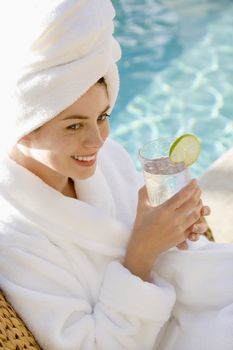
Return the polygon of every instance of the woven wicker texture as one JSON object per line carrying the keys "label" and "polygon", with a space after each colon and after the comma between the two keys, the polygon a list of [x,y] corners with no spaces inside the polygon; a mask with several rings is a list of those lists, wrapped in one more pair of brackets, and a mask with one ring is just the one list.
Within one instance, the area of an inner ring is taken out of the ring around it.
{"label": "woven wicker texture", "polygon": [[[31,332],[27,328],[23,322],[6,299],[0,290],[0,349],[9,350],[42,350],[37,343]],[[205,236],[211,241],[214,241],[214,237],[210,228],[205,232]],[[202,221],[206,221],[205,219]]]}
{"label": "woven wicker texture", "polygon": [[7,301],[2,292],[0,290],[0,349],[9,350],[42,350],[39,346],[31,333],[26,327],[23,321],[19,317],[11,306]]}
{"label": "woven wicker texture", "polygon": [[200,221],[207,224],[208,225],[208,229],[207,230],[204,234],[204,236],[206,236],[208,240],[213,241],[215,241],[213,232],[212,231],[208,223],[208,219],[204,218],[206,217],[201,217]]}
{"label": "woven wicker texture", "polygon": [[215,241],[214,238],[213,234],[210,228],[208,228],[208,230],[203,234],[211,241]]}

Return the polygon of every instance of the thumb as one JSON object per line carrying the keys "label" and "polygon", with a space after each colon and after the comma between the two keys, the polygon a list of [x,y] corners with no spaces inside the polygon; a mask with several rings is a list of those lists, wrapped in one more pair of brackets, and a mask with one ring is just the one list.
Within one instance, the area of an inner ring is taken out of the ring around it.
{"label": "thumb", "polygon": [[148,195],[148,193],[145,185],[139,189],[138,194],[138,207],[141,206],[146,206],[150,205]]}

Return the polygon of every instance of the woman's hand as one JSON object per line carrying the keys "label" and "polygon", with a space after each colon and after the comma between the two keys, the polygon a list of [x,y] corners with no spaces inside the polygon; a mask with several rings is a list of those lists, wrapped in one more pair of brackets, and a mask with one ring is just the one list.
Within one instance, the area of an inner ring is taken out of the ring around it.
{"label": "woman's hand", "polygon": [[151,270],[155,260],[160,254],[170,248],[178,245],[187,239],[190,232],[189,228],[193,226],[201,218],[202,204],[200,197],[201,192],[196,180],[192,180],[188,185],[166,202],[156,207],[151,207],[149,203],[145,185],[139,192],[139,197],[137,214],[132,234],[127,249],[123,263],[131,272],[145,280],[149,280]]}
{"label": "woman's hand", "polygon": [[[210,215],[211,211],[211,209],[207,206],[203,206],[201,210],[201,216],[199,220],[192,226],[188,229],[189,233],[188,235],[188,239],[192,241],[197,241],[200,237],[200,235],[204,234],[207,230],[208,229],[208,225],[204,218],[206,216]],[[186,241],[185,241],[177,245],[177,246],[179,249],[184,250],[188,249],[188,245]]]}

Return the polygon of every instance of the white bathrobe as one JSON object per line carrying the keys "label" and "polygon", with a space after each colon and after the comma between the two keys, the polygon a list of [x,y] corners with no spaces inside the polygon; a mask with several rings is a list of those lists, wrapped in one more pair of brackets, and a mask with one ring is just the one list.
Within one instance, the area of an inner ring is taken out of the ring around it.
{"label": "white bathrobe", "polygon": [[121,265],[135,216],[139,183],[137,174],[127,153],[115,142],[108,140],[99,154],[98,165],[95,175],[87,180],[75,181],[80,200],[65,197],[47,185],[37,177],[8,158],[2,162],[0,172],[1,211],[0,216],[0,285],[10,301],[29,327],[44,350],[113,350],[130,349],[147,350],[151,349],[168,350],[233,350],[233,248],[229,245],[215,245],[204,240],[197,250],[193,244],[189,252],[181,252],[175,248],[161,255],[156,264],[152,283],[148,283],[133,275]]}

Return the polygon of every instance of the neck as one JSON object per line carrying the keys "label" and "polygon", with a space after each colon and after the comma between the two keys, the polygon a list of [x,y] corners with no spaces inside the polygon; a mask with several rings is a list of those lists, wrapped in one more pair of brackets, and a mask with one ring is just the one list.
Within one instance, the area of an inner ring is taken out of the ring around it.
{"label": "neck", "polygon": [[70,178],[69,177],[66,185],[65,187],[64,187],[62,192],[61,193],[66,196],[69,197],[77,199],[78,198],[76,193],[73,180]]}
{"label": "neck", "polygon": [[74,183],[72,179],[64,176],[51,168],[45,165],[31,157],[26,155],[15,147],[10,153],[9,157],[17,163],[36,175],[37,176],[48,185],[64,195],[73,198],[78,198],[74,187]]}

